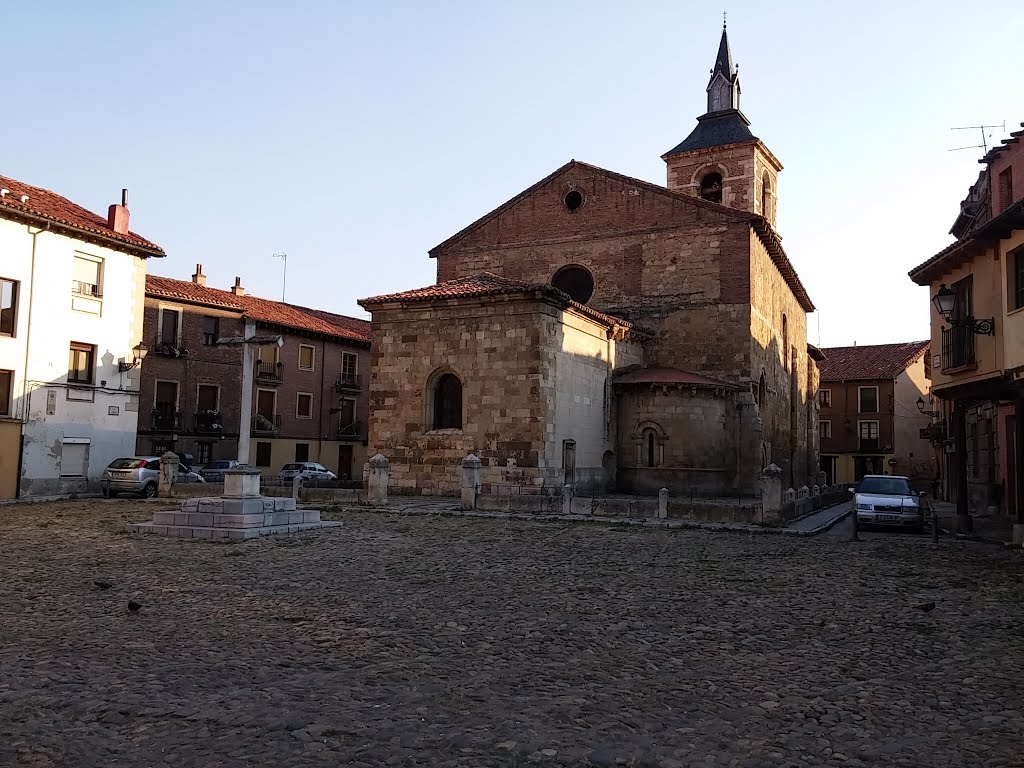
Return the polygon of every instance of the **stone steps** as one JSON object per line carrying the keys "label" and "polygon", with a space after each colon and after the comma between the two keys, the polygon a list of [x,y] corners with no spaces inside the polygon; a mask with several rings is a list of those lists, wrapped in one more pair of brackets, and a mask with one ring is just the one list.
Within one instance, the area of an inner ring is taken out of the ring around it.
{"label": "stone steps", "polygon": [[222,527],[195,525],[158,525],[152,522],[144,523],[127,524],[126,529],[133,533],[146,533],[185,539],[228,540],[238,541],[278,534],[287,534],[310,530],[342,526],[341,521],[319,521],[319,514],[317,511],[317,521],[313,521],[287,525],[268,525],[244,527]]}
{"label": "stone steps", "polygon": [[226,511],[220,512],[163,511],[154,513],[152,524],[159,526],[184,526],[218,528],[242,528],[276,526],[287,526],[320,522],[320,511],[293,510],[289,511],[255,512],[251,513],[233,514]]}

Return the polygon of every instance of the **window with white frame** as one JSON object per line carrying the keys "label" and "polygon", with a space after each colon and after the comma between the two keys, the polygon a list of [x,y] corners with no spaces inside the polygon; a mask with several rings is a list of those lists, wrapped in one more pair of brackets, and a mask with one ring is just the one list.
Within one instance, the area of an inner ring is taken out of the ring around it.
{"label": "window with white frame", "polygon": [[878,386],[863,386],[858,388],[858,413],[878,413]]}
{"label": "window with white frame", "polygon": [[66,438],[62,441],[60,463],[60,477],[88,477],[89,439],[84,439]]}
{"label": "window with white frame", "polygon": [[877,450],[879,439],[879,421],[858,421],[858,434],[861,450]]}
{"label": "window with white frame", "polygon": [[74,259],[71,289],[73,294],[98,298],[102,297],[102,259],[81,254],[75,254]]}
{"label": "window with white frame", "polygon": [[358,360],[356,353],[342,352],[342,383],[351,385],[356,383],[358,372],[357,370]]}
{"label": "window with white frame", "polygon": [[819,403],[821,407],[832,407],[832,394],[830,389],[819,389]]}
{"label": "window with white frame", "polygon": [[824,420],[819,423],[819,434],[821,439],[830,439],[832,436],[832,425],[830,420]]}
{"label": "window with white frame", "polygon": [[298,351],[298,368],[301,370],[314,370],[315,364],[315,348],[311,345],[300,344]]}
{"label": "window with white frame", "polygon": [[311,419],[313,415],[313,394],[300,392],[296,398],[296,417],[302,419]]}
{"label": "window with white frame", "polygon": [[15,336],[16,328],[18,294],[19,282],[10,279],[0,278],[0,336],[6,336],[11,337]]}
{"label": "window with white frame", "polygon": [[158,332],[158,343],[165,347],[176,348],[180,347],[181,327],[181,322],[182,314],[181,309],[162,307],[159,309]]}

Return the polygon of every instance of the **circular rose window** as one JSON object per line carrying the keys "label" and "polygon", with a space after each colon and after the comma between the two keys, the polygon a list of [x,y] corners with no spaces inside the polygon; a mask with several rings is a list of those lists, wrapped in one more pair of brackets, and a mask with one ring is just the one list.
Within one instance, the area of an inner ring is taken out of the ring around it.
{"label": "circular rose window", "polygon": [[552,279],[552,285],[567,294],[574,300],[582,304],[586,304],[592,296],[594,288],[594,281],[592,275],[586,268],[576,265],[569,265],[558,270]]}

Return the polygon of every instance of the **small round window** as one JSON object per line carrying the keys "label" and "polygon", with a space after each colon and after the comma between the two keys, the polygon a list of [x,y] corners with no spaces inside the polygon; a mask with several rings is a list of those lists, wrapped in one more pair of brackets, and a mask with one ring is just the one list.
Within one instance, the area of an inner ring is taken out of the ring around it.
{"label": "small round window", "polygon": [[567,209],[571,212],[577,211],[584,204],[584,196],[579,190],[571,190],[564,196],[563,201]]}
{"label": "small round window", "polygon": [[583,267],[576,265],[569,265],[558,270],[552,280],[552,285],[567,294],[574,300],[582,304],[586,304],[592,296],[594,288],[594,281],[590,272]]}

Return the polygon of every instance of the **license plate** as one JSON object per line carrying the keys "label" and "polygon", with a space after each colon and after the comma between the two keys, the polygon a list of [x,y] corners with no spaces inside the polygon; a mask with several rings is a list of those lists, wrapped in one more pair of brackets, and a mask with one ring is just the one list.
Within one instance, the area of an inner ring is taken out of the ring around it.
{"label": "license plate", "polygon": [[901,519],[899,515],[892,515],[882,514],[880,515],[876,515],[876,519],[885,522],[893,522],[898,521]]}

